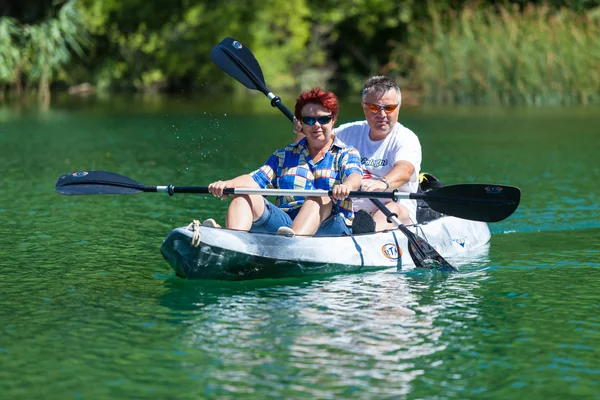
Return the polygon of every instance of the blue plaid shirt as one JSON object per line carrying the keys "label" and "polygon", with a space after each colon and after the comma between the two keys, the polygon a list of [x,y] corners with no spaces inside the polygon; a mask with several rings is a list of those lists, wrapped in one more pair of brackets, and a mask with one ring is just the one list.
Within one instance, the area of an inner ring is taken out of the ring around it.
{"label": "blue plaid shirt", "polygon": [[[341,184],[345,178],[354,173],[358,173],[363,176],[360,157],[357,150],[344,144],[335,137],[332,146],[322,159],[315,164],[310,156],[307,142],[305,138],[298,142],[290,144],[285,147],[274,152],[264,165],[250,174],[261,188],[300,189],[312,189],[331,190],[334,185]],[[277,207],[288,213],[293,220],[306,198],[298,196],[278,196],[275,203]],[[352,200],[348,198],[340,201],[334,200],[334,212],[341,213],[345,220],[346,224],[350,225],[353,218]]]}

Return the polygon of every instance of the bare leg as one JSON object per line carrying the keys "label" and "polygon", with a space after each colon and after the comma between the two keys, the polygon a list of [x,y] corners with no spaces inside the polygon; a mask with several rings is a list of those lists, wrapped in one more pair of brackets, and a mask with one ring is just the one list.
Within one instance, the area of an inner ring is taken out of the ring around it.
{"label": "bare leg", "polygon": [[228,209],[226,219],[226,224],[227,228],[236,230],[249,231],[253,222],[257,220],[264,212],[264,200],[262,196],[254,195],[234,195]]}
{"label": "bare leg", "polygon": [[304,235],[313,236],[317,231],[321,222],[328,218],[331,214],[333,204],[330,198],[326,197],[307,197],[298,214],[294,220],[291,227],[297,235]]}
{"label": "bare leg", "polygon": [[[385,205],[392,213],[396,213],[398,215],[398,219],[405,225],[409,225],[413,222],[410,220],[408,210],[403,206],[394,202],[390,202]],[[376,225],[376,231],[380,231],[388,229],[393,229],[397,227],[393,222],[388,224],[386,215],[380,210],[378,208],[372,215],[375,221]]]}

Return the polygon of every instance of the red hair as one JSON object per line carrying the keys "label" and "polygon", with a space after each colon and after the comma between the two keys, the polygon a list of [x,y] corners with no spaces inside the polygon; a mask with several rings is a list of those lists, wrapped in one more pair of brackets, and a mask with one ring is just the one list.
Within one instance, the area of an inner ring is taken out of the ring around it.
{"label": "red hair", "polygon": [[305,105],[311,103],[318,104],[329,110],[333,115],[335,119],[339,111],[339,105],[338,100],[335,94],[331,92],[325,92],[319,87],[314,87],[309,90],[303,91],[296,100],[295,109],[295,117],[300,120],[302,116],[301,111]]}

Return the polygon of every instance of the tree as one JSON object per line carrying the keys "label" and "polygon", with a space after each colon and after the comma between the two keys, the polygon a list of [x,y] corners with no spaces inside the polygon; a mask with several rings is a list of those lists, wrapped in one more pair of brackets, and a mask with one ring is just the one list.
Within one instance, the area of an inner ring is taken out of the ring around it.
{"label": "tree", "polygon": [[18,31],[15,19],[4,17],[0,19],[0,101],[4,100],[4,95],[6,86],[13,83],[15,78],[15,70],[20,60],[20,53],[16,38]]}

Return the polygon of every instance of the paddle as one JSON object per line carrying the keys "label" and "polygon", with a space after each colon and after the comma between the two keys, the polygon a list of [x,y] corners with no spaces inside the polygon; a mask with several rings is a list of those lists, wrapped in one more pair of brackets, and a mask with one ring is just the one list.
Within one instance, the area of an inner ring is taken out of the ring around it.
{"label": "paddle", "polygon": [[[424,200],[432,209],[445,214],[479,221],[490,222],[502,220],[511,214],[518,203],[519,192],[508,186],[473,184],[459,184],[433,189],[425,193],[379,192],[351,191],[350,197],[358,197],[374,199],[390,199],[395,201],[402,198],[415,200],[420,199]],[[163,192],[171,194],[183,193],[209,194],[208,187],[202,186],[176,186],[172,185],[158,186],[143,185],[130,178],[112,172],[100,171],[81,171],[61,176],[56,183],[57,192],[67,195],[122,194],[134,194],[144,192]],[[224,194],[246,194],[304,196],[331,196],[331,191],[317,190],[269,189],[227,188]],[[465,209],[464,204],[470,204]]]}
{"label": "paddle", "polygon": [[[124,194],[134,194],[144,192],[164,192],[170,195],[178,193],[210,194],[207,186],[176,186],[172,185],[160,186],[152,186],[139,183],[130,178],[112,172],[91,170],[93,171],[83,171],[66,174],[58,178],[56,185],[56,191],[65,195]],[[223,193],[228,195],[237,194],[253,194],[266,196],[270,195],[279,196],[332,196],[332,191],[322,190],[271,189],[253,188],[226,188]],[[349,196],[353,197],[394,199],[394,192],[378,192],[352,191]]]}
{"label": "paddle", "polygon": [[[249,88],[261,91],[270,99],[273,106],[277,106],[293,123],[293,114],[282,104],[280,99],[269,91],[266,86],[262,72],[258,63],[248,48],[244,47],[240,42],[232,38],[226,38],[211,50],[211,58],[215,64],[234,78]],[[429,268],[437,268],[449,270],[456,270],[436,251],[424,240],[410,232],[396,217],[393,221],[407,237],[411,245],[409,251],[416,267]],[[391,214],[389,211],[381,202],[372,200],[374,203],[382,212]]]}

